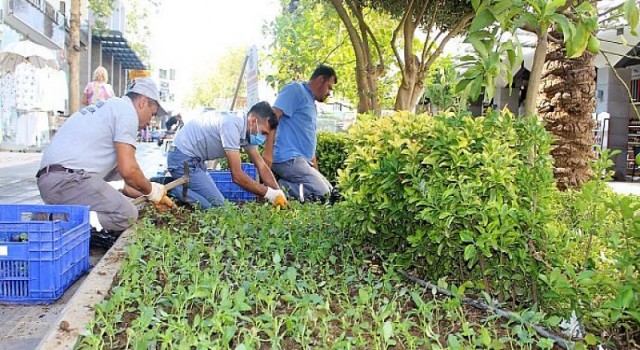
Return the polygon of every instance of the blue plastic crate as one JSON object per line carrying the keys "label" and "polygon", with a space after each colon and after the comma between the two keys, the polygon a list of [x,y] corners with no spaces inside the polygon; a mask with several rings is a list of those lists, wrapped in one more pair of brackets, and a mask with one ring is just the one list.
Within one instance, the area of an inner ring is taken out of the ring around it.
{"label": "blue plastic crate", "polygon": [[[216,185],[225,199],[234,202],[243,202],[256,200],[256,195],[253,194],[245,190],[233,182],[230,171],[210,171],[210,174]],[[256,169],[254,165],[250,163],[243,163],[242,166],[243,171],[253,179],[256,179]]]}
{"label": "blue plastic crate", "polygon": [[[55,302],[69,286],[89,269],[89,240],[90,236],[89,215],[89,207],[70,205],[0,205],[0,303],[27,304],[39,304]],[[28,240],[21,242],[21,236]]]}

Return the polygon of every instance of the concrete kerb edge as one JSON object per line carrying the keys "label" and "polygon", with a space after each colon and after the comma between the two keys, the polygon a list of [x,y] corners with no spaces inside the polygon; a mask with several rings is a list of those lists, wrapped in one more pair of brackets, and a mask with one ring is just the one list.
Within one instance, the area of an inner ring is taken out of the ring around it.
{"label": "concrete kerb edge", "polygon": [[129,228],[121,234],[118,239],[92,270],[62,311],[59,317],[38,345],[37,350],[62,349],[74,349],[79,336],[86,331],[88,325],[95,315],[94,306],[105,299],[109,291],[126,253],[125,250],[129,244],[134,228]]}

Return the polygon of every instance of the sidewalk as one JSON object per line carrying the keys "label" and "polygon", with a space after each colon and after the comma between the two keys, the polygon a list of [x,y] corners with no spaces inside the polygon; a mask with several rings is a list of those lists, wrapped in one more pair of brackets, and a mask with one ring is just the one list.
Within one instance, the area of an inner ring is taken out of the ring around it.
{"label": "sidewalk", "polygon": [[42,158],[42,153],[30,152],[12,152],[0,151],[0,168],[4,168],[19,165],[30,163],[31,162],[38,161]]}

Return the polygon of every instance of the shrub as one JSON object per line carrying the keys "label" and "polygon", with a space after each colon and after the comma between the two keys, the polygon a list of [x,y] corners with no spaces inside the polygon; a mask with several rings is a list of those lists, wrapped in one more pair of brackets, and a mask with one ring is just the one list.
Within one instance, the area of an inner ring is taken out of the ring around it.
{"label": "shrub", "polygon": [[325,132],[319,132],[317,135],[317,146],[316,155],[319,169],[322,173],[332,184],[336,185],[338,169],[344,169],[344,162],[347,157],[350,140],[346,134]]}
{"label": "shrub", "polygon": [[535,119],[517,118],[508,111],[489,111],[486,117],[473,118],[464,113],[444,112],[434,116],[397,113],[389,117],[359,122],[349,130],[354,144],[340,177],[341,192],[345,198],[343,220],[357,234],[390,243],[407,250],[433,280],[443,277],[458,276],[460,282],[470,280],[478,288],[505,298],[537,298],[536,278],[541,271],[535,255],[544,250],[544,225],[552,219],[550,208],[553,191],[552,161],[549,155],[550,139],[543,126]]}

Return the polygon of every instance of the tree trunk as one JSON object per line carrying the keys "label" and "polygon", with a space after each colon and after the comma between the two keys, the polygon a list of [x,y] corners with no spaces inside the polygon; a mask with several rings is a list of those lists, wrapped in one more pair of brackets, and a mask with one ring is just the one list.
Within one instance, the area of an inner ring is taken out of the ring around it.
{"label": "tree trunk", "polygon": [[80,103],[80,91],[79,74],[80,68],[80,29],[81,7],[81,0],[71,0],[70,36],[71,41],[67,51],[69,67],[69,109],[70,115],[79,109]]}
{"label": "tree trunk", "polygon": [[419,96],[416,96],[417,85],[420,80],[424,80],[424,77],[420,77],[419,75],[421,64],[417,56],[411,54],[405,65],[401,83],[399,87],[395,102],[394,109],[398,111],[413,111]]}
{"label": "tree trunk", "polygon": [[[554,136],[554,146],[551,154],[555,160],[554,169],[554,174],[558,188],[562,190],[569,188],[578,188],[592,176],[590,165],[595,156],[592,149],[594,141],[593,134],[594,122],[591,114],[595,111],[595,77],[594,56],[590,53],[585,51],[581,57],[573,59],[567,58],[564,43],[549,42],[547,53],[542,75],[537,106],[538,114],[546,123],[546,127]],[[561,37],[555,33],[554,37]]]}
{"label": "tree trunk", "polygon": [[[356,18],[355,22],[360,30],[359,32],[343,4],[343,0],[330,0],[347,30],[354,52],[356,59],[356,82],[359,100],[357,109],[358,113],[374,112],[379,116],[380,110],[377,98],[377,84],[378,78],[383,70],[384,66],[380,56],[380,63],[376,67],[372,62],[372,55],[369,46],[369,35],[360,8],[356,2],[347,2]],[[372,36],[370,40],[376,40]]]}

